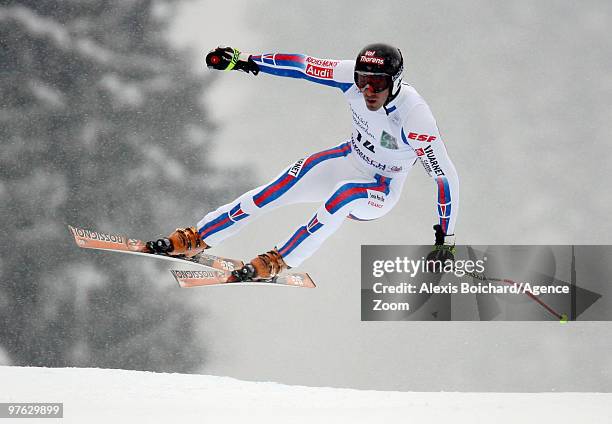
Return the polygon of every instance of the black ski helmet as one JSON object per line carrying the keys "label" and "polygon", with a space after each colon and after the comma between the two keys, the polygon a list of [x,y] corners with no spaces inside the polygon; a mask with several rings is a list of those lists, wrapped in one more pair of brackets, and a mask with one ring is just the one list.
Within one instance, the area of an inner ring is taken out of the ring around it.
{"label": "black ski helmet", "polygon": [[357,57],[354,72],[354,77],[356,82],[358,73],[373,75],[383,75],[389,78],[390,95],[387,101],[388,104],[399,92],[402,79],[403,67],[403,58],[400,50],[390,45],[382,43],[376,43],[365,46],[359,53]]}

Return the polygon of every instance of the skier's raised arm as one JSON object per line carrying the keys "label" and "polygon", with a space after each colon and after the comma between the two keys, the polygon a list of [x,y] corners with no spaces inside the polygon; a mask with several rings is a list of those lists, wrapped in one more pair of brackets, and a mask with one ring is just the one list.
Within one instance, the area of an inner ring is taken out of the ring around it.
{"label": "skier's raised arm", "polygon": [[269,53],[249,55],[230,47],[218,47],[207,54],[206,62],[210,68],[221,70],[239,70],[256,75],[260,72],[266,73],[271,75],[302,79],[321,84],[339,88],[343,91],[348,90],[354,83],[353,73],[355,64],[354,60],[321,59],[302,54]]}
{"label": "skier's raised arm", "polygon": [[454,235],[454,228],[456,223],[459,200],[459,181],[457,173],[444,145],[434,118],[427,104],[419,104],[410,111],[402,129],[401,135],[404,142],[412,146],[426,171],[434,180],[437,190],[437,210],[439,217],[439,224],[445,235]]}

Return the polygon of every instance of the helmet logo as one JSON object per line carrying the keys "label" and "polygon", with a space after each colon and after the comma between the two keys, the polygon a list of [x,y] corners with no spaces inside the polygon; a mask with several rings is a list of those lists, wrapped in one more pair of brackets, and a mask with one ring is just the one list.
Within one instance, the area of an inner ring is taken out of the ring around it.
{"label": "helmet logo", "polygon": [[399,78],[400,78],[403,72],[403,65],[401,65],[399,69],[396,73],[396,74],[392,76],[392,81],[394,81],[394,82]]}
{"label": "helmet logo", "polygon": [[360,62],[365,63],[370,63],[380,65],[384,65],[384,59],[379,57],[375,57],[375,51],[370,50],[366,50],[364,56],[363,54],[360,58]]}
{"label": "helmet logo", "polygon": [[[380,82],[379,87],[383,90],[377,90],[380,92],[387,88],[389,89],[389,95],[385,104],[386,105],[398,95],[401,85],[403,66],[403,60],[401,52],[398,48],[382,43],[375,43],[365,46],[357,55],[354,68],[354,78],[357,88],[362,87],[361,90],[369,83],[367,79],[377,77],[381,78],[386,76],[386,82]],[[375,86],[370,86],[376,90]]]}

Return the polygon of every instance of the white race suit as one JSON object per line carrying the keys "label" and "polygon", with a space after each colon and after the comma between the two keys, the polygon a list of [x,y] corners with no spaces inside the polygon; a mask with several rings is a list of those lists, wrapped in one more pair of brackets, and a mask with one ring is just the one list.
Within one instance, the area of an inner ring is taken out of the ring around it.
{"label": "white race suit", "polygon": [[353,127],[351,137],[339,145],[298,160],[287,167],[272,181],[248,192],[231,202],[206,215],[197,225],[198,232],[207,245],[213,246],[237,232],[254,218],[280,206],[305,202],[321,202],[320,206],[309,220],[276,246],[286,263],[291,267],[298,266],[320,246],[326,238],[336,231],[345,219],[372,220],[388,213],[397,202],[409,171],[419,159],[426,171],[434,180],[437,191],[437,211],[440,224],[447,234],[453,234],[458,211],[459,183],[455,167],[449,158],[435,120],[427,104],[412,86],[403,83],[398,95],[390,102],[376,111],[369,111],[362,94],[354,83],[354,60],[339,60],[319,59],[302,54],[271,53],[251,56],[262,72],[277,76],[297,78],[338,88],[342,91],[351,108]]}

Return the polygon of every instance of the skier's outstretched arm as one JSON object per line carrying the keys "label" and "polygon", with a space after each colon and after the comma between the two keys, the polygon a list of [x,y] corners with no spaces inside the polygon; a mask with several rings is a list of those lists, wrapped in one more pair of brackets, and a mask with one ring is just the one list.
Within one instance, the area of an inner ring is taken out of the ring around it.
{"label": "skier's outstretched arm", "polygon": [[448,154],[435,121],[428,106],[424,104],[416,105],[410,112],[403,126],[401,134],[403,141],[413,147],[426,171],[434,180],[437,190],[437,210],[439,218],[439,224],[446,235],[454,235],[459,205],[459,179],[455,168]]}
{"label": "skier's outstretched arm", "polygon": [[241,70],[245,72],[251,72],[256,75],[261,72],[277,76],[303,79],[320,84],[339,88],[343,91],[347,91],[354,83],[353,71],[355,62],[351,60],[320,59],[303,54],[269,53],[259,54],[248,54],[229,47],[220,47],[209,52],[206,58],[206,62],[209,67],[220,70]]}

